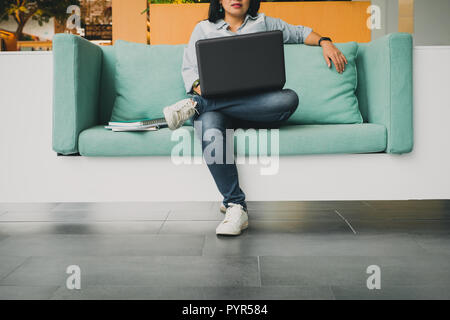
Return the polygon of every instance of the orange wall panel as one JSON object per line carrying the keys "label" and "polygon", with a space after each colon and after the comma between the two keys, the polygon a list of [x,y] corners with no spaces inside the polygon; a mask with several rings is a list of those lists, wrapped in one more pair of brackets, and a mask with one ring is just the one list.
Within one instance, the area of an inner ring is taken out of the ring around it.
{"label": "orange wall panel", "polygon": [[[371,41],[371,31],[366,27],[366,22],[369,17],[367,11],[370,1],[352,2],[328,1],[326,2],[267,2],[261,3],[259,12],[263,12],[268,16],[280,18],[293,25],[303,25],[311,27],[315,31],[324,36],[329,36],[336,42],[346,42],[350,41],[367,42]],[[199,21],[207,18],[209,3],[200,4],[150,4],[150,44],[183,44],[187,43],[194,27]]]}
{"label": "orange wall panel", "polygon": [[147,18],[146,14],[141,14],[141,12],[147,8],[147,0],[112,0],[112,10],[113,32],[113,41],[120,39],[134,42],[147,43]]}

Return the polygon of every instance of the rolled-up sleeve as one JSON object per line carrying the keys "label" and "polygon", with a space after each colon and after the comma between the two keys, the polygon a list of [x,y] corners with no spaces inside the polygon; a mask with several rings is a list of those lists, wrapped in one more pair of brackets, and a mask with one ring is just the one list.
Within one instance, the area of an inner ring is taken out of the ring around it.
{"label": "rolled-up sleeve", "polygon": [[191,93],[192,85],[195,80],[199,79],[199,75],[198,70],[196,53],[195,46],[196,41],[202,39],[204,35],[201,27],[199,22],[194,28],[189,41],[184,50],[182,66],[182,71],[181,69],[183,80],[185,85],[186,93]]}
{"label": "rolled-up sleeve", "polygon": [[265,19],[267,31],[279,30],[283,32],[283,39],[284,43],[293,43],[302,44],[312,31],[312,29],[308,27],[299,25],[292,25],[287,23],[281,19],[267,16],[265,16]]}

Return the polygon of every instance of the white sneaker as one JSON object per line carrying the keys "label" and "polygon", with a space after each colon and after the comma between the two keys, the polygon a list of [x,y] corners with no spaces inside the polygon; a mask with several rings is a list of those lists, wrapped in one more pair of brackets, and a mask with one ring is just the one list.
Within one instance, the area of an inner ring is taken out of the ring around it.
{"label": "white sneaker", "polygon": [[228,203],[228,207],[226,211],[224,220],[220,223],[216,229],[216,234],[221,235],[238,235],[242,233],[240,232],[248,227],[248,216],[245,210],[240,204]]}
{"label": "white sneaker", "polygon": [[221,213],[226,213],[226,212],[227,209],[223,203],[221,203],[220,208],[221,209],[219,209]]}
{"label": "white sneaker", "polygon": [[168,106],[163,109],[163,113],[166,121],[167,121],[168,126],[172,131],[182,126],[184,122],[190,118],[196,111],[198,114],[198,110],[194,107],[197,105],[197,102],[190,98],[185,99],[181,100],[172,105]]}

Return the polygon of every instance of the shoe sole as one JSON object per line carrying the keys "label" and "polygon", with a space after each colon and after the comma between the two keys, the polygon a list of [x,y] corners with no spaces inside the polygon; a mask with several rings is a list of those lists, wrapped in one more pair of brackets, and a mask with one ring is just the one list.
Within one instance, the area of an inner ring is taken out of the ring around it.
{"label": "shoe sole", "polygon": [[171,117],[170,118],[168,112],[167,114],[167,109],[166,109],[167,107],[163,109],[163,111],[164,117],[167,123],[169,129],[173,130],[178,129],[178,127],[174,127],[172,126],[173,120],[173,116]]}
{"label": "shoe sole", "polygon": [[241,230],[237,233],[218,233],[216,232],[217,235],[239,235],[243,232],[242,231],[248,228],[248,221],[246,221],[241,228]]}

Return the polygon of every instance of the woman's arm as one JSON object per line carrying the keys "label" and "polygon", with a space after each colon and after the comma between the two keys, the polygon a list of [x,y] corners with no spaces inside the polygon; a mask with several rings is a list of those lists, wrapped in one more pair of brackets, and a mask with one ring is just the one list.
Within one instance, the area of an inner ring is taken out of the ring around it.
{"label": "woman's arm", "polygon": [[184,49],[183,59],[182,66],[182,70],[181,70],[186,92],[187,93],[191,93],[192,85],[199,77],[196,54],[195,45],[196,41],[204,38],[203,32],[199,22],[194,28],[189,41],[187,45]]}
{"label": "woman's arm", "polygon": [[[281,19],[267,16],[265,16],[265,19],[267,31],[280,30],[283,32],[283,39],[284,43],[289,43],[304,44],[312,46],[317,46],[321,36],[308,27],[299,25],[292,25],[287,23]],[[347,61],[345,57],[333,43],[329,41],[322,41],[321,46],[323,49],[323,54],[326,62],[329,68],[331,67],[331,61],[333,61],[337,71],[341,74],[345,69],[345,65]]]}
{"label": "woman's arm", "polygon": [[200,83],[197,87],[193,88],[193,89],[197,94],[201,95],[201,85]]}
{"label": "woman's arm", "polygon": [[266,26],[267,31],[271,31],[278,30],[282,31],[283,35],[283,42],[286,43],[300,44],[305,42],[305,41],[312,31],[312,29],[308,27],[299,25],[292,25],[287,23],[281,19],[268,16],[265,16],[265,20]]}
{"label": "woman's arm", "polygon": [[[327,64],[330,69],[332,60],[338,72],[341,73],[345,71],[345,64],[348,64],[346,57],[342,53],[332,42],[327,40],[323,40],[320,45],[323,49],[323,55]],[[312,46],[318,46],[321,36],[315,32],[311,32],[307,38],[306,38],[304,44]]]}

